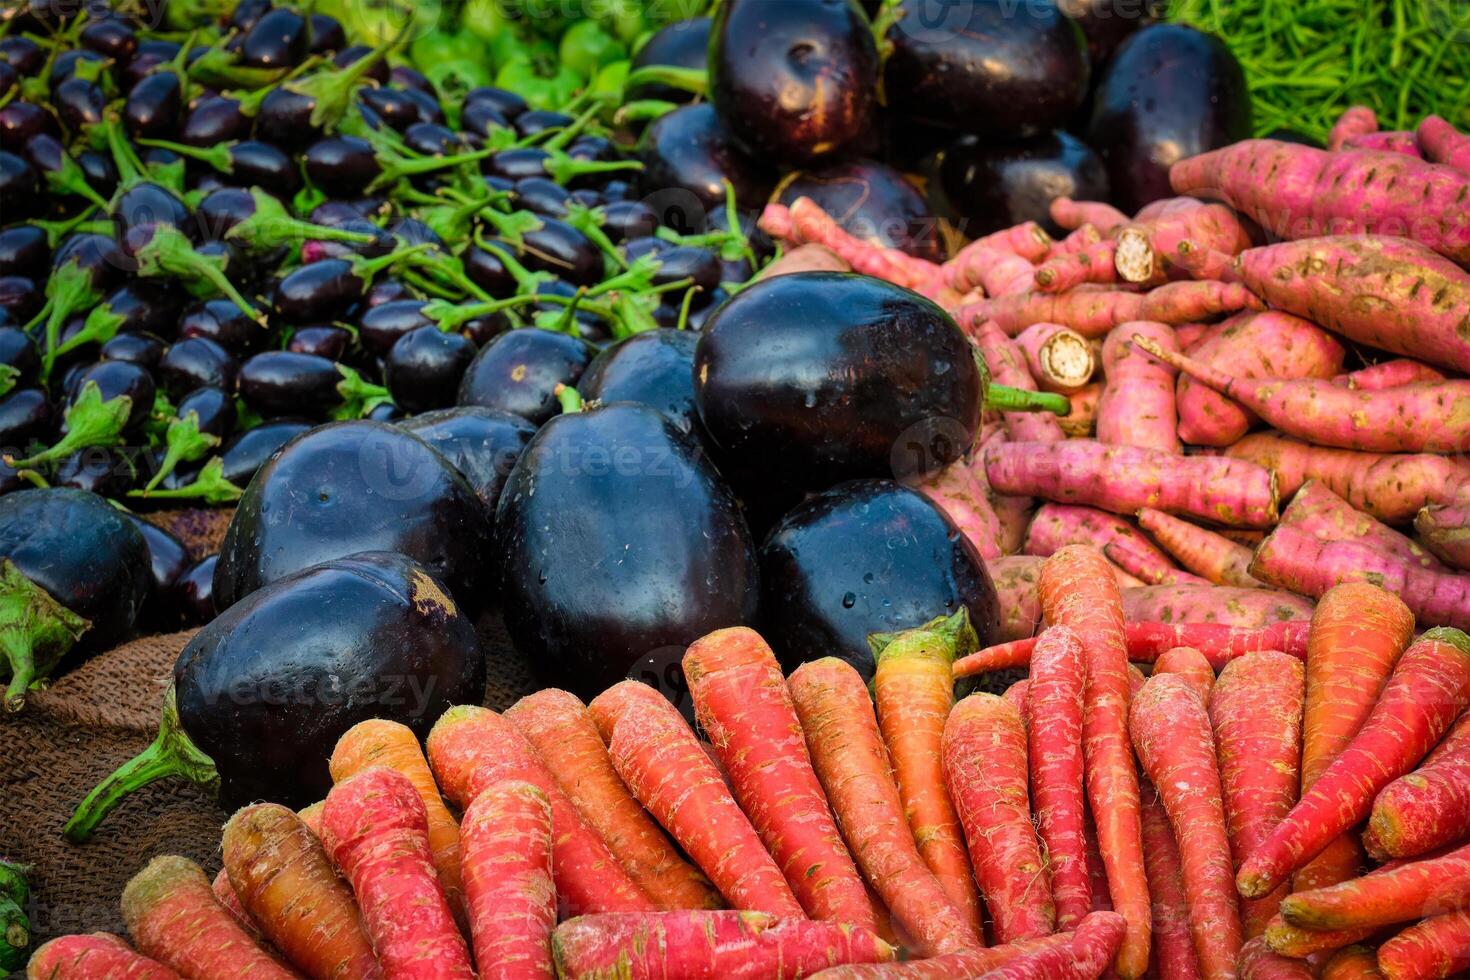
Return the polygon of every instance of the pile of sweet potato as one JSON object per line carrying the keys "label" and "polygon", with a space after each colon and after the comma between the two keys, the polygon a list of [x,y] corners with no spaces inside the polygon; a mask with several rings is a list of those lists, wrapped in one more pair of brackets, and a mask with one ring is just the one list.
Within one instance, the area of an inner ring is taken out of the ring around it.
{"label": "pile of sweet potato", "polygon": [[1057,199],[1051,217],[1070,233],[1058,241],[1032,223],[985,235],[941,266],[854,239],[809,200],[767,207],[762,227],[789,245],[823,244],[856,270],[903,284],[943,304],[970,335],[998,383],[1068,395],[1074,409],[1064,418],[1016,412],[992,412],[970,457],[930,479],[922,488],[958,523],[988,562],[1003,596],[1004,639],[1030,636],[1038,623],[1034,583],[1038,561],[1068,543],[1094,543],[1115,564],[1131,618],[1215,621],[1244,626],[1309,615],[1311,603],[1338,582],[1371,581],[1401,596],[1422,626],[1470,627],[1470,219],[1470,137],[1432,116],[1414,134],[1377,134],[1369,111],[1347,112],[1327,149],[1252,139],[1175,164],[1170,179],[1179,197],[1151,203],[1131,218],[1104,204]]}

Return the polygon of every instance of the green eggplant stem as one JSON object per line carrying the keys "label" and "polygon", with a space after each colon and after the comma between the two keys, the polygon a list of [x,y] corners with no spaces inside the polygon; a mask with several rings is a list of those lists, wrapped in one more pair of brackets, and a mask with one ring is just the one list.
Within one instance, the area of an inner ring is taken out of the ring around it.
{"label": "green eggplant stem", "polygon": [[1001,411],[1014,412],[1049,412],[1058,416],[1067,416],[1071,410],[1070,401],[1064,396],[1052,393],[1029,391],[1012,387],[992,384],[988,387],[985,399],[986,407]]}
{"label": "green eggplant stem", "polygon": [[23,707],[27,692],[36,681],[49,675],[50,671],[90,627],[90,623],[62,605],[41,587],[31,581],[9,560],[0,560],[0,649],[9,665],[11,677],[3,699],[6,712],[15,712]]}
{"label": "green eggplant stem", "polygon": [[624,84],[626,90],[648,84],[658,84],[696,95],[704,95],[708,88],[708,72],[704,69],[693,69],[667,65],[647,65],[629,72]]}
{"label": "green eggplant stem", "polygon": [[633,122],[644,122],[656,120],[679,108],[680,104],[663,100],[646,99],[627,102],[614,113],[614,121],[620,125]]}
{"label": "green eggplant stem", "polygon": [[576,413],[584,410],[584,402],[579,392],[573,387],[558,383],[554,389],[554,393],[564,413]]}
{"label": "green eggplant stem", "polygon": [[98,826],[125,796],[161,778],[179,776],[212,790],[217,789],[219,777],[213,760],[197,748],[182,729],[179,721],[175,689],[171,685],[164,698],[158,735],[151,745],[117,769],[89,792],[63,828],[63,835],[72,842],[84,842],[90,838]]}
{"label": "green eggplant stem", "polygon": [[64,416],[67,431],[55,444],[25,459],[6,461],[15,469],[30,468],[63,458],[78,450],[94,446],[114,446],[120,444],[122,431],[131,412],[132,398],[121,394],[104,402],[96,381],[87,381],[73,404],[66,409]]}

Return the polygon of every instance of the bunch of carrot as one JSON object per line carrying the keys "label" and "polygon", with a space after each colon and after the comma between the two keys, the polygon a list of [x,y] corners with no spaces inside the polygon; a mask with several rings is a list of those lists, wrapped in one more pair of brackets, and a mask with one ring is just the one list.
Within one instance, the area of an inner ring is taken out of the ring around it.
{"label": "bunch of carrot", "polygon": [[[1243,627],[1310,615],[1311,603],[1339,582],[1374,581],[1401,595],[1422,625],[1470,628],[1470,227],[1470,136],[1431,116],[1414,133],[1379,133],[1371,110],[1347,111],[1326,150],[1269,140],[1249,140],[1176,163],[1169,176],[1178,197],[1154,202],[1130,217],[1103,203],[1057,199],[1051,217],[1068,234],[1056,241],[1033,222],[987,235],[934,264],[853,237],[809,200],[768,207],[762,225],[790,246],[820,245],[855,269],[909,286],[944,306],[970,336],[997,382],[1069,396],[1074,410],[1067,418],[1020,413],[988,414],[971,454],[919,487],[964,531],[1000,583],[1004,640],[1030,638],[1039,624],[1035,561],[1076,542],[1103,549],[1123,587],[1126,619],[1224,623]],[[1335,496],[1329,513],[1298,505]],[[1348,351],[1368,365],[1351,370]]]}

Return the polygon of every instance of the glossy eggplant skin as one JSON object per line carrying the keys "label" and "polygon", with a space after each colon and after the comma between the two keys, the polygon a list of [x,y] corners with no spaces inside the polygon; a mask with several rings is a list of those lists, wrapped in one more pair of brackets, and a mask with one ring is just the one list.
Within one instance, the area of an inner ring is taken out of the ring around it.
{"label": "glossy eggplant skin", "polygon": [[937,226],[921,193],[895,168],[875,161],[855,160],[793,174],[779,189],[777,201],[789,205],[801,197],[809,198],[837,220],[843,228],[858,238],[879,243],[931,261],[942,262],[946,257]]}
{"label": "glossy eggplant skin", "polygon": [[700,334],[695,331],[661,328],[636,334],[604,349],[591,364],[578,383],[578,390],[585,399],[607,403],[628,401],[646,405],[659,411],[683,432],[697,434],[702,431],[695,398],[694,355]]}
{"label": "glossy eggplant skin", "polygon": [[71,611],[90,621],[90,626],[72,650],[90,654],[113,646],[130,632],[149,592],[149,553],[142,534],[103,498],[85,491],[62,488],[20,490],[0,497],[0,557],[11,561],[18,571]]}
{"label": "glossy eggplant skin", "polygon": [[996,642],[999,626],[999,601],[983,561],[964,535],[937,507],[917,491],[890,480],[858,480],[840,484],[799,504],[774,527],[760,550],[762,590],[759,623],[786,670],[825,656],[837,656],[853,664],[866,679],[873,675],[874,659],[866,639],[870,633],[904,630],[965,607],[983,646]]}
{"label": "glossy eggplant skin", "polygon": [[841,157],[870,135],[875,121],[878,56],[870,25],[855,0],[790,0],[778,4],[763,0],[728,0],[719,8],[711,29],[709,72],[711,101],[738,144],[751,153],[786,164],[802,164]]}
{"label": "glossy eggplant skin", "polygon": [[[702,69],[707,66],[712,21],[707,17],[695,17],[672,22],[654,33],[638,50],[632,61],[632,69],[655,65]],[[692,101],[691,93],[660,84],[646,84],[630,88],[626,94],[628,100],[654,99],[680,103]]]}
{"label": "glossy eggplant skin", "polygon": [[762,207],[776,181],[769,164],[748,157],[736,145],[711,105],[703,103],[679,108],[662,117],[645,130],[638,146],[638,159],[645,165],[639,181],[644,204],[651,208],[661,222],[684,234],[706,231],[706,213],[724,207],[725,197],[723,181],[728,180],[734,188],[738,204],[749,209]]}
{"label": "glossy eggplant skin", "polygon": [[269,458],[292,439],[313,428],[314,423],[298,418],[280,418],[268,420],[236,436],[225,445],[220,455],[223,463],[223,477],[238,486],[244,488]]}
{"label": "glossy eggplant skin", "polygon": [[213,574],[217,561],[217,555],[211,555],[185,569],[176,579],[170,591],[170,604],[179,611],[185,623],[189,625],[201,625],[213,619],[215,615],[212,593]]}
{"label": "glossy eggplant skin", "polygon": [[171,628],[177,621],[179,613],[174,603],[175,583],[191,564],[189,552],[180,540],[168,531],[132,514],[123,512],[122,516],[140,532],[146,544],[149,564],[148,595],[144,609],[144,621],[156,627]]}
{"label": "glossy eggplant skin", "polygon": [[415,415],[397,424],[422,439],[447,459],[468,481],[492,519],[504,485],[514,465],[536,431],[536,426],[517,415],[478,406],[462,406]]}
{"label": "glossy eggplant skin", "polygon": [[512,330],[497,337],[480,350],[463,375],[458,394],[458,405],[474,405],[497,409],[518,415],[538,426],[558,414],[559,406],[553,390],[557,384],[575,386],[597,351],[590,343],[566,334],[529,327]]}
{"label": "glossy eggplant skin", "polygon": [[1063,13],[1079,25],[1085,37],[1090,61],[1095,75],[1101,70],[1114,52],[1131,34],[1153,22],[1161,5],[1153,0],[1145,0],[1131,7],[1108,0],[1057,0],[1057,5]]}
{"label": "glossy eggplant skin", "polygon": [[703,454],[699,444],[653,409],[628,402],[562,415],[543,426],[523,452],[501,494],[496,520],[496,550],[502,561],[502,593],[506,627],[517,649],[528,655],[540,680],[589,698],[653,660],[681,655],[686,644],[714,629],[753,622],[758,589],[754,544],[733,496]]}
{"label": "glossy eggplant skin", "polygon": [[181,651],[173,673],[181,728],[215,763],[220,776],[220,802],[227,811],[258,799],[298,807],[320,798],[332,786],[327,761],[338,738],[352,725],[378,716],[404,723],[422,738],[444,709],[456,704],[479,704],[484,695],[485,663],[472,622],[428,569],[402,554],[377,551],[330,560],[270,584],[222,612]]}
{"label": "glossy eggplant skin", "polygon": [[936,178],[930,185],[933,206],[973,238],[1026,221],[1036,221],[1054,235],[1064,232],[1050,220],[1049,202],[1062,195],[1078,200],[1109,200],[1108,172],[1100,157],[1088,146],[1068,133],[1058,131],[1016,140],[999,140],[974,136],[960,136],[939,155]]}
{"label": "glossy eggplant skin", "polygon": [[912,292],[875,279],[847,273],[795,273],[757,282],[716,310],[700,338],[695,353],[695,390],[699,412],[723,469],[727,462],[740,474],[758,473],[771,490],[819,491],[845,479],[929,473],[958,458],[973,442],[979,424],[984,381],[967,338],[940,307]]}
{"label": "glossy eggplant skin", "polygon": [[214,585],[215,605],[223,610],[260,588],[311,565],[360,551],[394,550],[421,561],[473,615],[490,603],[490,524],[472,488],[454,466],[421,439],[393,425],[361,420],[320,426],[292,440],[261,467],[247,487],[224,538]]}
{"label": "glossy eggplant skin", "polygon": [[1251,136],[1251,100],[1240,64],[1221,40],[1180,24],[1155,24],[1136,32],[1119,47],[1098,85],[1087,138],[1106,163],[1111,184],[1112,203],[1130,215],[1151,201],[1171,197],[1168,169],[1175,162]]}
{"label": "glossy eggplant skin", "polygon": [[891,104],[899,106],[916,121],[960,131],[992,133],[1013,136],[1057,127],[1082,104],[1088,90],[1089,64],[1081,27],[1060,13],[1051,0],[1015,4],[997,0],[972,0],[943,6],[939,17],[932,5],[908,4],[886,36],[894,49],[885,64],[884,85]]}

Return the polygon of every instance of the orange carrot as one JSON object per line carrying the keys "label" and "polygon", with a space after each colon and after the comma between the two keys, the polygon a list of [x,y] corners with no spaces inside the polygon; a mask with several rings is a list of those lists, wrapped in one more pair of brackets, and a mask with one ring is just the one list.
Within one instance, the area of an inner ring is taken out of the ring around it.
{"label": "orange carrot", "polygon": [[1113,907],[1126,918],[1129,929],[1114,969],[1125,978],[1140,977],[1147,967],[1151,913],[1142,854],[1137,776],[1129,746],[1127,652],[1121,598],[1105,557],[1097,549],[1069,545],[1050,557],[1043,566],[1038,590],[1047,622],[1067,626],[1077,633],[1086,655],[1083,727],[1085,772],[1089,802],[1095,819]]}
{"label": "orange carrot", "polygon": [[527,781],[509,780],[497,783],[480,793],[465,812],[462,828],[463,875],[477,974],[481,980],[526,980],[555,977],[549,941],[557,919],[557,898],[551,870],[552,807],[545,794]]}
{"label": "orange carrot", "polygon": [[[682,664],[698,720],[729,776],[734,796],[810,918],[850,923],[871,930],[877,928],[862,880],[842,839],[810,761],[802,730],[779,664],[767,643],[752,629],[737,627],[711,632],[687,648]],[[947,679],[947,663],[940,666]]]}
{"label": "orange carrot", "polygon": [[[1359,730],[1413,634],[1414,617],[1401,600],[1383,589],[1357,583],[1337,586],[1322,596],[1313,615],[1307,650],[1306,699],[1304,709],[1301,772],[1301,789],[1307,792]],[[1356,876],[1363,857],[1355,839],[1343,836],[1298,873],[1294,885],[1297,890],[1333,884]]]}
{"label": "orange carrot", "polygon": [[590,710],[601,728],[604,702],[622,699],[626,705],[612,725],[608,743],[612,764],[633,795],[650,811],[735,908],[800,918],[804,912],[778,866],[764,848],[757,833],[679,712],[659,692],[637,681],[623,681],[593,701]]}
{"label": "orange carrot", "polygon": [[319,841],[288,807],[263,802],[238,810],[226,824],[221,839],[225,871],[241,905],[277,950],[306,976],[323,980],[377,977],[381,974],[351,891],[338,875]]}
{"label": "orange carrot", "polygon": [[1428,917],[1383,943],[1378,952],[1379,970],[1390,980],[1413,980],[1464,976],[1464,971],[1470,970],[1470,909]]}
{"label": "orange carrot", "polygon": [[1193,980],[1201,976],[1190,928],[1188,904],[1184,889],[1182,864],[1177,842],[1166,811],[1151,783],[1141,782],[1141,823],[1144,846],[1144,858],[1153,908],[1153,942],[1154,964],[1161,980]]}
{"label": "orange carrot", "polygon": [[1282,917],[1292,925],[1317,930],[1332,930],[1389,925],[1425,916],[1470,908],[1470,843],[1443,854],[1397,865],[1338,885],[1292,895],[1282,905]]}
{"label": "orange carrot", "polygon": [[1095,823],[1088,812],[1084,825],[1084,844],[1091,894],[1091,911],[1113,911],[1106,875],[1106,868],[1103,862],[1098,841]]}
{"label": "orange carrot", "polygon": [[1251,550],[1215,532],[1151,508],[1143,508],[1137,514],[1141,528],[1150,532],[1162,547],[1186,569],[1218,585],[1241,587],[1257,587],[1261,584],[1247,572],[1253,555]]}
{"label": "orange carrot", "polygon": [[923,862],[908,826],[872,705],[861,677],[851,665],[833,657],[802,664],[787,680],[814,767],[856,863],[902,929],[927,956],[984,945],[981,938],[951,902],[936,877]]}
{"label": "orange carrot", "polygon": [[1314,972],[1301,960],[1284,957],[1274,952],[1263,937],[1256,937],[1245,944],[1241,952],[1239,973],[1241,980],[1314,980]]}
{"label": "orange carrot", "polygon": [[1470,835],[1470,745],[1462,744],[1451,752],[1430,757],[1423,766],[1389,784],[1375,797],[1364,842],[1375,858],[1415,856]]}
{"label": "orange carrot", "polygon": [[1039,639],[1030,664],[1030,683],[1027,700],[1030,782],[1039,835],[1046,848],[1058,930],[1068,930],[1092,910],[1091,889],[1087,871],[1084,824],[1086,805],[1083,776],[1082,725],[1084,674],[1082,643],[1076,633],[1064,625],[1047,629]]}
{"label": "orange carrot", "polygon": [[527,739],[584,821],[601,836],[631,878],[663,908],[718,908],[722,903],[719,895],[699,870],[680,856],[654,820],[629,793],[615,771],[605,745],[585,705],[571,693],[546,688],[518,701],[503,714]]}
{"label": "orange carrot", "polygon": [[66,935],[47,942],[35,951],[26,967],[26,977],[30,980],[96,980],[101,977],[110,980],[180,980],[179,975],[172,969],[133,951],[123,939],[109,933],[95,933],[87,935]]}
{"label": "orange carrot", "polygon": [[942,747],[946,782],[963,825],[973,867],[994,923],[994,935],[999,944],[1048,935],[1055,926],[1055,909],[1030,812],[1027,785],[1026,737],[1017,710],[999,696],[975,693],[957,703],[945,724]]}
{"label": "orange carrot", "polygon": [[1376,792],[1417,765],[1470,702],[1470,637],[1453,628],[1432,628],[1403,654],[1364,726],[1256,851],[1246,858],[1237,877],[1238,890],[1246,898],[1261,898],[1327,846],[1332,839],[1369,815]]}
{"label": "orange carrot", "polygon": [[599,980],[616,977],[622,980],[675,980],[681,978],[766,978],[770,980],[795,980],[844,963],[874,963],[892,960],[895,950],[868,930],[836,923],[799,918],[782,920],[765,913],[750,911],[683,910],[670,912],[590,915],[572,919],[558,926],[552,938],[558,976],[568,980]]}
{"label": "orange carrot", "polygon": [[553,844],[553,873],[561,903],[574,914],[586,911],[651,911],[657,906],[628,876],[599,835],[587,825],[544,767],[527,741],[500,715],[480,707],[458,706],[444,712],[426,740],[430,764],[437,781],[448,800],[465,810],[481,791],[504,779],[524,779],[541,789],[551,803],[555,833]]}
{"label": "orange carrot", "polygon": [[1360,942],[1372,935],[1373,929],[1361,929],[1321,931],[1303,929],[1289,924],[1278,914],[1268,924],[1263,937],[1274,953],[1294,959],[1304,959]]}
{"label": "orange carrot", "polygon": [[329,770],[335,783],[373,766],[386,766],[404,775],[419,793],[425,807],[434,866],[457,919],[463,923],[463,899],[460,870],[459,826],[445,806],[415,733],[402,723],[382,719],[373,719],[356,724],[340,737],[329,760]]}
{"label": "orange carrot", "polygon": [[1125,940],[1127,922],[1120,914],[1112,912],[1099,912],[1091,914],[1080,923],[1068,942],[1060,946],[1044,946],[1025,952],[982,975],[990,980],[1089,980],[1094,980],[1105,972],[1118,953]]}
{"label": "orange carrot", "polygon": [[1199,651],[1190,647],[1177,647],[1164,652],[1155,663],[1153,670],[1153,674],[1175,674],[1183,677],[1190,682],[1203,701],[1207,704],[1216,679],[1215,670]]}
{"label": "orange carrot", "polygon": [[1323,964],[1319,980],[1382,980],[1383,975],[1378,969],[1376,951],[1369,947],[1360,945],[1353,945],[1337,951]]}
{"label": "orange carrot", "polygon": [[[1209,715],[1215,735],[1221,781],[1224,792],[1230,848],[1237,868],[1260,844],[1297,801],[1300,783],[1301,726],[1305,694],[1305,668],[1301,661],[1281,653],[1270,651],[1249,654],[1225,666],[1209,699]],[[1287,893],[1283,886],[1262,899],[1241,902],[1243,934],[1249,940],[1261,935]]]}
{"label": "orange carrot", "polygon": [[1002,698],[1015,709],[1019,718],[1023,732],[1028,738],[1029,745],[1029,723],[1028,700],[1030,680],[1026,678],[1022,678],[1009,686],[1002,694]]}
{"label": "orange carrot", "polygon": [[233,915],[240,926],[258,944],[263,938],[261,931],[242,904],[229,879],[227,870],[222,867],[213,880],[211,887],[217,901]]}
{"label": "orange carrot", "polygon": [[215,899],[208,879],[196,863],[178,856],[158,856],[131,878],[121,895],[122,911],[130,934],[140,952],[186,977],[247,976],[254,980],[288,980],[296,976],[259,948]]}
{"label": "orange carrot", "polygon": [[320,814],[325,802],[321,800],[297,811],[297,815],[312,833],[319,838],[320,834]]}
{"label": "orange carrot", "polygon": [[474,977],[469,951],[456,926],[448,901],[433,865],[425,808],[417,789],[405,775],[385,767],[371,767],[335,784],[328,794],[322,813],[323,846],[350,883],[362,910],[364,926],[386,977]]}

